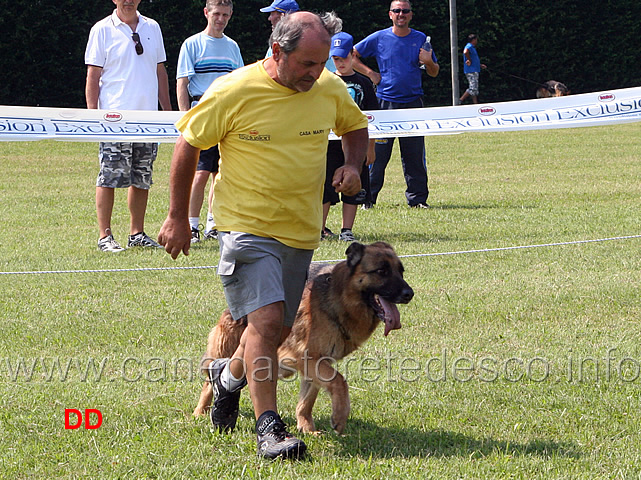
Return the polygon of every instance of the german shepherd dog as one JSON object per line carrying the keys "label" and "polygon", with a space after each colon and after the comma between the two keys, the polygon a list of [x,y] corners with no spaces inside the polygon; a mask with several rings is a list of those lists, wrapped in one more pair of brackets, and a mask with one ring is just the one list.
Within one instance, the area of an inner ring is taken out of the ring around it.
{"label": "german shepherd dog", "polygon": [[[355,242],[346,249],[346,260],[334,265],[312,266],[292,330],[279,349],[279,377],[286,378],[300,371],[301,387],[296,413],[298,430],[305,433],[316,432],[311,413],[320,388],[326,390],[331,397],[332,407],[331,426],[339,435],[344,430],[350,409],[348,386],[344,378],[332,365],[354,351],[368,339],[381,321],[385,324],[384,336],[401,326],[397,303],[407,304],[415,294],[403,277],[404,267],[390,244],[381,242],[365,245]],[[202,363],[203,370],[207,369],[210,359],[231,357],[239,344],[241,336],[247,324],[246,317],[235,322],[225,309],[218,323],[209,333],[207,350]],[[212,399],[212,386],[207,380],[203,386],[198,404],[193,415],[203,415],[210,407]]]}
{"label": "german shepherd dog", "polygon": [[536,91],[536,98],[544,98],[566,96],[570,94],[568,87],[564,84],[560,82],[553,80],[549,80],[541,85]]}

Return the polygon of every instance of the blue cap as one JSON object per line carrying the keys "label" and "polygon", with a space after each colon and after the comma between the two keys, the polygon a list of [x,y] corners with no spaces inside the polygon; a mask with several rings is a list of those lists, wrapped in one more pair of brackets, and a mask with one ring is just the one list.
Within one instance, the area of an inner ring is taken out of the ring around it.
{"label": "blue cap", "polygon": [[353,37],[349,34],[345,32],[339,32],[332,37],[331,42],[330,52],[330,56],[335,56],[343,58],[347,58],[351,54],[353,47]]}
{"label": "blue cap", "polygon": [[299,6],[295,0],[274,0],[270,6],[266,7],[260,9],[260,11],[265,13],[270,12],[276,11],[282,13],[288,13],[295,12],[300,10]]}

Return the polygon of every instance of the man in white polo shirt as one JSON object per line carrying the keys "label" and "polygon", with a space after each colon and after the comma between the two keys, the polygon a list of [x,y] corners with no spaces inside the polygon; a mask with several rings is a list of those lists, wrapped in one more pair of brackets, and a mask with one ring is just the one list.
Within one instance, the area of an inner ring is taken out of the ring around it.
{"label": "man in white polo shirt", "polygon": [[[117,7],[110,16],[96,23],[91,30],[85,53],[85,62],[87,66],[86,93],[87,109],[132,110],[157,110],[159,102],[163,110],[171,110],[167,73],[164,66],[166,58],[161,30],[157,22],[142,15],[136,10],[141,0],[112,0]],[[115,240],[111,231],[111,221],[115,188],[128,188],[128,203],[130,214],[130,233],[127,246],[157,247],[161,246],[144,233],[144,220],[152,177],[153,163],[157,154],[157,143],[114,143],[102,142],[99,151],[100,169],[96,185],[96,207],[100,234],[98,244],[99,249],[106,252],[118,252],[124,250]]]}

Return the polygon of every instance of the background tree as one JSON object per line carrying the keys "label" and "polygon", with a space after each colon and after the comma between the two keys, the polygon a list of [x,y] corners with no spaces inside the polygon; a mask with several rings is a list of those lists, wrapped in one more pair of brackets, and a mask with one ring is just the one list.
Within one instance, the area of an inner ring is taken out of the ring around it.
{"label": "background tree", "polygon": [[[462,73],[461,53],[468,33],[479,34],[479,53],[488,70],[481,73],[481,102],[491,102],[534,98],[536,84],[552,79],[565,83],[574,94],[635,86],[641,82],[641,71],[636,50],[636,38],[641,30],[641,3],[637,0],[613,0],[596,2],[571,0],[457,0],[459,69]],[[42,0],[19,2],[0,0],[0,57],[3,67],[0,74],[0,104],[85,108],[84,89],[85,77],[84,52],[90,28],[95,22],[111,13],[115,5],[109,0],[60,0],[54,3]],[[425,2],[414,0],[412,26],[430,35],[441,66],[438,78],[424,78],[426,105],[449,105],[451,101],[451,75],[448,0]],[[177,58],[182,40],[206,27],[202,12],[204,0],[142,0],[140,12],[157,20],[163,29],[172,99],[175,108],[175,75]],[[305,9],[318,12],[333,10],[344,20],[344,29],[358,41],[373,31],[390,26],[387,0],[300,0],[299,4]],[[258,10],[269,4],[271,0],[236,0],[234,7],[234,15],[225,32],[239,43],[246,64],[264,57],[271,29],[266,16]],[[461,73],[460,85],[463,89],[465,84]]]}

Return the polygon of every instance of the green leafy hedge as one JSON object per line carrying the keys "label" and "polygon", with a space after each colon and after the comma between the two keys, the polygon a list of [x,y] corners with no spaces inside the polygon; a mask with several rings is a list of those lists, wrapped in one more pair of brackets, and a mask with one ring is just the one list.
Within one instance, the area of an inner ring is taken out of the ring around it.
{"label": "green leafy hedge", "polygon": [[[641,74],[635,40],[641,30],[641,3],[637,0],[618,0],[595,2],[568,0],[541,1],[525,0],[459,0],[457,4],[458,52],[463,48],[467,34],[473,32],[479,34],[478,52],[489,69],[481,74],[481,101],[488,102],[533,98],[537,83],[552,79],[563,82],[575,93],[638,86],[641,82]],[[110,14],[115,5],[107,0],[76,0],[11,2],[0,0],[1,13],[0,20],[0,57],[3,66],[0,78],[0,105],[85,107],[84,92],[85,77],[84,52],[89,30],[96,21]],[[414,17],[411,25],[430,35],[441,65],[441,74],[435,79],[425,77],[426,105],[449,105],[451,101],[451,72],[449,34],[449,6],[447,1],[423,2],[416,0],[413,5]],[[139,8],[142,13],[157,20],[163,30],[168,59],[170,89],[175,107],[175,68],[180,45],[186,37],[204,28],[203,0],[144,0]],[[245,62],[250,63],[264,56],[270,31],[267,15],[258,11],[271,0],[236,0],[233,18],[225,32],[239,43]],[[346,1],[299,0],[302,7],[314,11],[335,10],[344,21],[344,30],[352,34],[357,41],[373,31],[391,25],[387,12],[390,2],[368,0]],[[460,89],[467,85],[460,73]]]}

